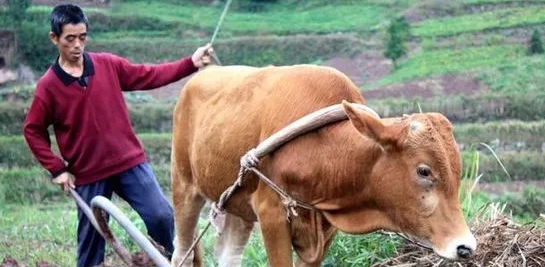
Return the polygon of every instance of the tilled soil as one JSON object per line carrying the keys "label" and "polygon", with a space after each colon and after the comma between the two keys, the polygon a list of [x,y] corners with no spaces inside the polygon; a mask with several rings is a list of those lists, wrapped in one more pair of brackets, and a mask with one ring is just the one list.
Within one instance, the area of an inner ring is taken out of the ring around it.
{"label": "tilled soil", "polygon": [[[146,253],[142,252],[137,252],[132,255],[132,262],[131,267],[154,267],[156,266],[150,259]],[[19,263],[14,259],[10,256],[6,256],[0,264],[0,267],[31,267],[31,266]],[[58,267],[58,265],[53,264],[41,261],[35,264],[36,267]],[[100,267],[117,267],[126,266],[123,262],[113,262]]]}

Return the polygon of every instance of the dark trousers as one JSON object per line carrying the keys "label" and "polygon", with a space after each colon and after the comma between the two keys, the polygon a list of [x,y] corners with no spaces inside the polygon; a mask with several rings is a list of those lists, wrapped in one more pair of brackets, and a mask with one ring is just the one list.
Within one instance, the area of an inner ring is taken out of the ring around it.
{"label": "dark trousers", "polygon": [[[147,228],[148,235],[165,248],[169,254],[173,252],[174,225],[173,210],[161,190],[152,171],[151,167],[147,162],[138,165],[128,170],[118,174],[88,185],[78,186],[76,190],[89,205],[93,197],[100,195],[110,199],[114,192],[120,197],[129,203],[132,208],[141,216]],[[78,218],[79,222],[77,231],[78,245],[77,267],[90,267],[98,265],[103,262],[104,258],[105,241],[95,229],[82,211],[78,208]]]}

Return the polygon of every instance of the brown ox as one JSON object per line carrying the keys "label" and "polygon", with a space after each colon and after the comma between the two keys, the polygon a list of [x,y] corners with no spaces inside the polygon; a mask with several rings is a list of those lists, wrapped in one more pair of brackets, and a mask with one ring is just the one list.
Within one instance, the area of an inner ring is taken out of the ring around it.
{"label": "brown ox", "polygon": [[[461,166],[459,151],[452,134],[452,126],[443,115],[432,113],[416,114],[402,118],[378,119],[343,102],[343,108],[350,119],[328,125],[296,138],[262,159],[258,168],[293,197],[314,206],[316,210],[297,209],[299,216],[287,221],[287,212],[278,194],[258,179],[255,174],[248,175],[243,185],[226,204],[227,218],[216,249],[220,266],[240,266],[242,252],[255,222],[259,223],[271,267],[292,266],[292,250],[298,254],[297,266],[319,266],[336,230],[356,234],[363,234],[382,229],[401,233],[413,240],[430,247],[441,256],[456,260],[469,257],[476,248],[476,241],[465,222],[458,199]],[[360,103],[365,102],[357,88],[346,76],[331,68],[302,65],[300,66],[256,68],[239,66],[223,67],[211,67],[195,75],[184,88],[174,112],[172,155],[172,184],[176,226],[176,238],[172,266],[178,266],[193,240],[200,211],[206,200],[215,201],[236,180],[240,157],[271,135],[297,119],[321,108],[346,101]],[[196,252],[184,266],[200,266],[200,256]]]}

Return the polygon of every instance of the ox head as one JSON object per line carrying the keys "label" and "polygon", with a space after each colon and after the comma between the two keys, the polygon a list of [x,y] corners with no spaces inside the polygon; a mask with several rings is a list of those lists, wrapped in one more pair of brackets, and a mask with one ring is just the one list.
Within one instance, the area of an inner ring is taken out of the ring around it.
{"label": "ox head", "polygon": [[381,229],[397,232],[414,242],[432,249],[440,256],[454,260],[463,260],[472,256],[476,248],[476,240],[466,224],[458,197],[458,191],[460,183],[461,165],[460,153],[452,133],[452,126],[448,119],[438,113],[422,113],[395,119],[378,119],[367,113],[356,108],[344,101],[343,107],[355,129],[360,133],[360,137],[376,151],[372,160],[374,164],[370,168],[370,173],[360,174],[365,182],[361,189],[357,202],[343,212],[343,216],[330,215],[332,223],[341,230],[354,233],[361,233]]}

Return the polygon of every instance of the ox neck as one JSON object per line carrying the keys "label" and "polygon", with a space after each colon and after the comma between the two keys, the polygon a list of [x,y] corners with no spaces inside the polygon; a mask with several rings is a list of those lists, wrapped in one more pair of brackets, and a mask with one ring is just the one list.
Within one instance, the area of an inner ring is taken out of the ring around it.
{"label": "ox neck", "polygon": [[359,201],[364,201],[365,196],[364,189],[365,184],[369,182],[373,168],[383,152],[378,145],[361,136],[349,121],[342,121],[337,123],[328,125],[317,130],[311,134],[293,140],[286,146],[279,148],[269,162],[266,172],[279,179],[283,187],[295,197],[320,209],[331,210],[346,208],[354,203],[354,197],[358,197]]}

